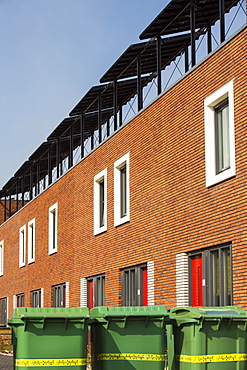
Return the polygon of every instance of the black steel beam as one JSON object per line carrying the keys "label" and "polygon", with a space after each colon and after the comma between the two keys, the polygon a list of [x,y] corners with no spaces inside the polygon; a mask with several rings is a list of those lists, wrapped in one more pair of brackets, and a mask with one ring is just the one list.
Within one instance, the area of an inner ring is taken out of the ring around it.
{"label": "black steel beam", "polygon": [[99,145],[102,141],[102,98],[100,94],[98,97],[98,135]]}
{"label": "black steel beam", "polygon": [[6,221],[7,217],[7,197],[5,194],[4,205],[4,221]]}
{"label": "black steel beam", "polygon": [[22,177],[22,208],[24,205],[24,174]]}
{"label": "black steel beam", "polygon": [[80,134],[81,150],[81,158],[85,157],[84,156],[84,115],[83,113],[80,117]]}
{"label": "black steel beam", "polygon": [[113,84],[113,100],[114,116],[114,131],[116,131],[118,126],[117,117],[118,106],[116,105],[118,104],[117,101],[117,81],[115,80]]}
{"label": "black steel beam", "polygon": [[91,150],[95,149],[94,148],[94,131],[92,131],[91,134]]}
{"label": "black steel beam", "polygon": [[32,200],[33,198],[33,191],[32,187],[33,181],[33,166],[31,166],[30,171],[30,184],[29,195],[30,193],[29,199]]}
{"label": "black steel beam", "polygon": [[119,113],[119,126],[121,127],[123,123],[123,111],[122,106],[120,106]]}
{"label": "black steel beam", "polygon": [[48,154],[48,184],[49,186],[52,182],[52,175],[51,160],[51,147],[49,147]]}
{"label": "black steel beam", "polygon": [[110,135],[110,119],[109,117],[106,124],[107,126],[107,137],[111,136]]}
{"label": "black steel beam", "polygon": [[19,183],[17,178],[16,187],[16,213],[18,210],[18,187]]}
{"label": "black steel beam", "polygon": [[73,122],[70,127],[70,129],[69,134],[70,132],[69,141],[69,151],[68,166],[70,169],[73,165],[73,127],[74,129]]}
{"label": "black steel beam", "polygon": [[195,0],[193,0],[190,5],[190,21],[191,39],[191,58],[192,68],[196,63],[196,58],[195,41],[195,9],[196,5],[194,1]]}
{"label": "black steel beam", "polygon": [[138,111],[140,111],[143,107],[143,97],[142,92],[141,75],[141,57],[140,55],[137,59],[137,88],[138,106]]}
{"label": "black steel beam", "polygon": [[186,45],[184,51],[185,54],[184,55],[185,60],[184,58],[185,65],[185,73],[188,72],[189,68],[189,58],[188,45]]}
{"label": "black steel beam", "polygon": [[56,164],[57,176],[57,180],[60,176],[59,168],[60,158],[60,138],[57,138],[56,145]]}
{"label": "black steel beam", "polygon": [[223,0],[219,0],[219,11],[220,27],[220,37],[221,43],[225,41],[225,1]]}
{"label": "black steel beam", "polygon": [[161,39],[158,35],[156,42],[156,54],[157,72],[157,90],[158,96],[161,93],[162,89],[161,72]]}
{"label": "black steel beam", "polygon": [[208,55],[212,50],[212,34],[211,27],[210,24],[207,28],[207,43]]}

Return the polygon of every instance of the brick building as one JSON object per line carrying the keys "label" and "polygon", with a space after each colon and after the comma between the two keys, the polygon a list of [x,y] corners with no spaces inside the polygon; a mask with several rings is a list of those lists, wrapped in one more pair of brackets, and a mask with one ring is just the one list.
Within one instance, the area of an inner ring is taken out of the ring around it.
{"label": "brick building", "polygon": [[[247,236],[245,201],[247,190],[247,141],[245,137],[247,121],[247,52],[246,2],[242,1],[219,0],[207,1],[172,0],[140,36],[144,42],[130,46],[100,80],[101,84],[92,88],[71,111],[69,118],[64,119],[0,191],[3,222],[0,228],[0,287],[1,321],[5,322],[14,307],[23,305],[29,307],[119,305],[165,305],[169,307],[184,305],[239,305],[246,308],[247,258],[246,250]],[[184,70],[179,78],[163,90],[167,71],[173,62],[178,67],[178,58],[182,58]],[[245,14],[232,34],[225,37],[227,20],[233,11]],[[155,80],[158,95],[144,107],[144,93]],[[137,113],[124,123],[124,109],[135,98]],[[198,61],[197,47],[204,37],[207,53]],[[219,45],[213,46],[213,32],[219,33]]]}

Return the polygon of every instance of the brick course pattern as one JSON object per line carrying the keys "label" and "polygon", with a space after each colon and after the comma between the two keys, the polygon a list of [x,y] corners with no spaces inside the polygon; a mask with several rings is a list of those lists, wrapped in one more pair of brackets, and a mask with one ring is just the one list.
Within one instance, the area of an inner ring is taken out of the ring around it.
{"label": "brick course pattern", "polygon": [[[30,306],[30,291],[44,287],[44,305],[48,307],[52,305],[51,285],[69,282],[70,289],[69,306],[80,306],[80,282],[82,278],[102,273],[106,274],[106,305],[121,305],[121,280],[120,269],[149,261],[154,261],[154,303],[171,307],[176,305],[176,255],[226,242],[232,242],[233,288],[235,305],[247,307],[247,301],[245,289],[247,277],[247,255],[246,251],[247,235],[246,207],[247,191],[247,151],[246,128],[247,97],[246,88],[247,75],[246,28],[208,58],[145,109],[61,178],[0,227],[0,240],[4,240],[4,274],[0,279],[0,298],[9,296],[9,312],[11,313],[14,294],[25,293],[25,306]],[[205,184],[204,98],[234,78],[235,137],[236,141],[236,176],[209,188]],[[114,162],[130,151],[130,222],[114,228]],[[94,176],[107,167],[107,231],[99,235],[93,235],[93,186]],[[35,262],[19,269],[19,228],[36,218],[36,243]],[[48,256],[48,209],[58,201],[58,253]]]}

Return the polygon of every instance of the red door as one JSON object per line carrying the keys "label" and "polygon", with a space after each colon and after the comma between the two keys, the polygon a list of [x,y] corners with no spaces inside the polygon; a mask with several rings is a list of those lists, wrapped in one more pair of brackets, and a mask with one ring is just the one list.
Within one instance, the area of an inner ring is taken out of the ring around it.
{"label": "red door", "polygon": [[94,306],[94,287],[93,280],[89,280],[88,283],[88,301],[89,309],[92,309]]}
{"label": "red door", "polygon": [[147,306],[148,304],[148,294],[147,277],[147,268],[143,268],[143,306]]}
{"label": "red door", "polygon": [[203,293],[202,286],[203,288],[202,281],[202,255],[200,254],[195,256],[194,255],[191,259],[192,267],[192,306],[202,306],[203,304],[203,296],[202,291]]}

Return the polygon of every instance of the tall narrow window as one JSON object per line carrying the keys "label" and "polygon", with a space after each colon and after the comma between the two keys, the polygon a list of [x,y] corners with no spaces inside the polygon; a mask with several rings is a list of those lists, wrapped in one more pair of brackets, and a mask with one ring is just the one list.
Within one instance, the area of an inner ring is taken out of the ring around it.
{"label": "tall narrow window", "polygon": [[4,241],[1,241],[0,244],[0,276],[4,275],[3,274],[4,264]]}
{"label": "tall narrow window", "polygon": [[97,174],[94,178],[94,235],[96,235],[107,230],[107,169],[106,169]]}
{"label": "tall narrow window", "polygon": [[122,157],[114,163],[114,225],[117,226],[126,222],[130,221],[129,188],[129,153],[128,153]]}
{"label": "tall narrow window", "polygon": [[26,252],[26,225],[24,225],[24,226],[20,228],[19,235],[19,267],[21,267],[25,266]]}
{"label": "tall narrow window", "polygon": [[230,168],[230,148],[229,125],[229,109],[228,98],[214,108],[215,110],[215,142],[216,164],[216,174],[217,174]]}
{"label": "tall narrow window", "polygon": [[42,307],[42,290],[40,289],[36,290],[35,290],[31,292],[31,307],[39,308]]}
{"label": "tall narrow window", "polygon": [[17,294],[16,297],[16,303],[17,307],[24,307],[24,293],[19,293],[21,294]]}
{"label": "tall narrow window", "polygon": [[8,313],[8,298],[6,297],[1,299],[0,300],[0,324],[5,325],[7,325]]}
{"label": "tall narrow window", "polygon": [[49,253],[50,255],[57,252],[57,235],[58,217],[58,205],[57,203],[55,204],[49,208]]}
{"label": "tall narrow window", "polygon": [[28,262],[29,264],[34,262],[35,260],[35,218],[28,223]]}
{"label": "tall narrow window", "polygon": [[62,284],[56,285],[52,287],[53,301],[53,307],[66,307],[66,283],[64,283]]}
{"label": "tall narrow window", "polygon": [[99,275],[87,278],[87,298],[88,306],[90,309],[94,307],[100,306],[104,306],[105,304],[105,276],[106,275],[103,274]]}
{"label": "tall narrow window", "polygon": [[122,270],[122,306],[146,306],[148,301],[147,294],[148,289],[147,284],[147,264],[144,264],[136,266],[130,267]]}
{"label": "tall narrow window", "polygon": [[234,125],[234,104],[233,81],[226,84],[207,97],[204,101],[205,129],[205,148],[206,170],[206,186],[210,186],[227,179],[235,175],[235,148]]}

